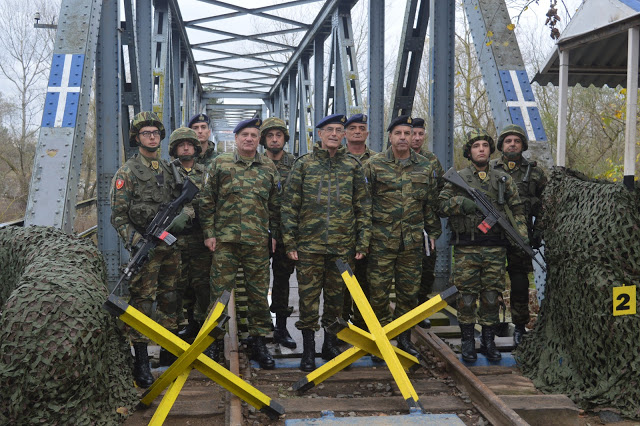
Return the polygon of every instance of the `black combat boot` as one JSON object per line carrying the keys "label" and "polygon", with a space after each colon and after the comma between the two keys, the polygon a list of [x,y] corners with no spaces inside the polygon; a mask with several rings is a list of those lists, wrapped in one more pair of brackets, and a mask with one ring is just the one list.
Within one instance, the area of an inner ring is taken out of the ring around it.
{"label": "black combat boot", "polygon": [[330,360],[336,357],[342,353],[338,346],[338,339],[336,335],[331,333],[325,329],[324,334],[325,332],[321,355],[323,360]]}
{"label": "black combat boot", "polygon": [[403,350],[413,356],[419,359],[422,357],[411,341],[411,330],[409,329],[398,335],[396,339],[398,348]]}
{"label": "black combat boot", "polygon": [[133,375],[137,385],[142,388],[148,388],[153,384],[154,378],[151,373],[147,349],[147,342],[137,342],[133,344],[135,357],[134,362]]}
{"label": "black combat boot", "polygon": [[253,336],[252,343],[252,359],[256,360],[259,364],[260,368],[269,370],[275,368],[275,362],[266,345],[265,340],[263,336]]}
{"label": "black combat boot", "polygon": [[473,362],[477,361],[477,355],[475,347],[475,339],[474,324],[460,324],[461,333],[462,333],[461,345],[462,359],[466,362]]}
{"label": "black combat boot", "polygon": [[315,358],[315,331],[308,329],[302,329],[303,341],[303,351],[301,360],[300,365],[300,370],[306,372],[310,372],[316,369]]}
{"label": "black combat boot", "polygon": [[187,309],[188,323],[184,328],[178,332],[178,336],[183,339],[197,336],[198,333],[202,325],[199,321],[196,320],[194,316],[194,312],[192,308]]}
{"label": "black combat boot", "polygon": [[177,359],[177,357],[173,354],[165,349],[166,348],[161,348],[160,351],[159,358],[159,362],[160,366],[169,366],[174,363]]}
{"label": "black combat boot", "polygon": [[496,362],[501,360],[501,355],[497,348],[495,344],[495,334],[493,326],[482,325],[481,343],[481,347],[480,351],[484,353],[486,357],[489,361]]}
{"label": "black combat boot", "polygon": [[526,334],[525,325],[523,324],[516,324],[515,327],[513,335],[514,346],[517,348],[520,344],[524,335]]}
{"label": "black combat boot", "polygon": [[203,351],[203,354],[210,358],[214,361],[219,363],[224,357],[219,355],[224,352],[224,339],[225,338],[221,337],[216,340],[208,347]]}
{"label": "black combat boot", "polygon": [[420,327],[426,329],[431,328],[431,323],[429,319],[425,319],[423,320],[417,324]]}
{"label": "black combat boot", "polygon": [[276,324],[275,329],[273,335],[273,342],[281,345],[287,348],[291,349],[295,349],[297,346],[296,342],[292,339],[286,327],[287,315],[280,314],[276,314]]}

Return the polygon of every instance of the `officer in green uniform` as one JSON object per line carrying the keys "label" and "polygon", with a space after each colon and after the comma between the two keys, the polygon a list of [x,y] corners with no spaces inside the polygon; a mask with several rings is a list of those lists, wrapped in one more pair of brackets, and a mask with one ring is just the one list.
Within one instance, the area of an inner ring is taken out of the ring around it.
{"label": "officer in green uniform", "polygon": [[[462,356],[465,361],[472,362],[477,359],[474,340],[474,327],[477,312],[479,322],[482,326],[481,345],[489,361],[497,361],[502,358],[494,343],[495,332],[494,327],[499,321],[499,299],[505,288],[505,273],[506,247],[510,244],[500,226],[493,226],[485,235],[477,227],[484,219],[476,204],[464,190],[447,182],[439,196],[441,217],[449,217],[448,225],[452,231],[450,243],[454,246],[454,265],[452,279],[459,292],[457,301],[458,317],[462,334]],[[478,129],[467,133],[467,142],[464,147],[464,157],[471,161],[471,165],[458,172],[462,179],[492,200],[498,209],[513,219],[513,226],[528,243],[523,204],[518,195],[517,186],[509,174],[490,167],[489,162],[490,155],[495,151],[494,141],[484,130]],[[477,309],[476,303],[479,296],[481,308]]]}
{"label": "officer in green uniform", "polygon": [[[366,143],[369,134],[368,129],[368,115],[358,113],[351,116],[345,123],[345,135],[347,151],[356,158],[364,165],[371,157],[377,153],[369,148]],[[366,328],[362,317],[356,307],[353,305],[350,293],[346,291],[343,309],[343,317],[346,321],[353,320],[354,324],[361,328]],[[367,257],[354,261],[354,274],[367,298],[369,297],[369,286],[366,274],[367,268]]]}
{"label": "officer in green uniform", "polygon": [[196,162],[205,165],[207,168],[218,154],[215,144],[210,139],[211,135],[210,118],[205,114],[200,113],[192,116],[188,123],[188,127],[195,131],[196,135],[201,147],[201,153],[196,158]]}
{"label": "officer in green uniform", "polygon": [[342,315],[345,286],[335,263],[339,258],[353,265],[353,259],[362,259],[367,252],[370,234],[370,199],[362,167],[357,159],[349,155],[341,144],[344,134],[345,115],[333,114],[322,119],[317,125],[320,142],[314,148],[312,153],[301,156],[295,162],[288,179],[281,211],[284,241],[288,257],[295,261],[298,281],[300,318],[296,325],[303,333],[303,354],[300,366],[301,371],[312,371],[315,367],[315,333],[319,328],[319,297],[323,291],[324,307],[321,324],[325,329],[322,357],[327,360],[341,354],[337,344],[337,336],[328,332],[326,328]]}
{"label": "officer in green uniform", "polygon": [[[405,114],[392,120],[388,128],[390,148],[379,155],[373,157],[365,164],[365,175],[370,183],[372,203],[372,232],[368,260],[368,275],[370,286],[370,303],[382,327],[392,322],[389,295],[395,277],[396,306],[393,317],[398,318],[416,307],[418,303],[417,295],[422,272],[421,261],[424,250],[423,228],[427,230],[431,250],[435,245],[435,240],[441,233],[440,218],[436,215],[437,183],[433,175],[433,166],[426,158],[414,152],[410,146],[413,119]],[[398,347],[416,356],[420,356],[410,341],[410,329],[397,336]]]}
{"label": "officer in green uniform", "polygon": [[[140,112],[132,120],[129,136],[130,143],[137,143],[139,150],[138,154],[128,160],[116,173],[113,178],[111,191],[112,223],[122,239],[127,250],[134,251],[146,228],[158,212],[160,205],[171,201],[179,195],[170,166],[160,158],[159,148],[162,140],[165,136],[165,129],[157,115],[151,112]],[[130,304],[147,316],[155,318],[159,324],[170,330],[176,330],[177,293],[176,288],[180,265],[180,257],[176,245],[169,246],[161,242],[154,250],[149,260],[131,280],[129,286]],[[148,338],[131,328],[130,336],[135,352],[134,377],[139,387],[149,387],[154,380],[150,370],[147,348]],[[185,214],[181,213],[174,221],[171,232],[181,232],[180,223],[185,222]],[[154,302],[158,303],[157,308],[153,310]]]}
{"label": "officer in green uniform", "polygon": [[[200,224],[198,214],[197,204],[202,193],[200,192],[192,202],[183,209],[188,214],[188,221],[179,236],[177,243],[180,250],[182,264],[179,285],[179,298],[178,309],[179,319],[183,308],[183,295],[188,292],[191,296],[191,306],[187,307],[189,323],[179,334],[182,338],[193,337],[197,334],[206,317],[210,299],[210,268],[212,260],[212,254],[204,245],[204,238]],[[201,146],[194,131],[186,127],[182,127],[172,132],[170,139],[169,152],[172,157],[180,160],[179,172],[183,178],[189,178],[201,191],[207,174],[205,166],[194,161],[201,152]]]}
{"label": "officer in green uniform", "polygon": [[[411,140],[411,147],[413,151],[427,158],[431,163],[433,167],[433,173],[432,177],[436,178],[438,189],[438,193],[444,188],[444,182],[441,178],[444,173],[443,167],[435,154],[429,150],[425,143],[425,122],[423,118],[417,117],[413,119],[413,124]],[[421,278],[421,283],[417,298],[419,303],[423,303],[429,299],[429,295],[432,290],[435,277],[435,266],[437,253],[435,248],[429,251],[425,250],[422,259],[422,266],[423,270]],[[429,328],[431,324],[429,319],[424,319],[419,325],[424,328]]]}
{"label": "officer in green uniform", "polygon": [[269,275],[269,230],[279,227],[279,218],[272,214],[278,208],[272,205],[279,202],[280,178],[276,167],[271,160],[257,153],[262,119],[254,118],[239,123],[234,130],[236,149],[233,153],[224,153],[215,158],[209,170],[209,180],[205,183],[200,203],[200,221],[205,237],[204,243],[214,253],[211,271],[211,302],[217,300],[224,290],[231,291],[234,287],[238,267],[243,267],[248,301],[248,323],[253,359],[257,360],[261,368],[270,369],[275,367],[274,361],[266,346],[265,336],[271,332],[272,326],[268,303]]}
{"label": "officer in green uniform", "polygon": [[[289,306],[289,279],[295,268],[295,262],[287,257],[280,228],[271,229],[271,236],[276,242],[276,247],[272,255],[273,283],[272,287],[270,311],[276,314],[276,324],[273,336],[273,341],[286,347],[292,349],[296,348],[296,343],[291,337],[286,327],[287,319],[293,311],[293,307]],[[292,154],[284,151],[284,144],[289,141],[289,133],[284,121],[275,116],[265,119],[260,129],[261,135],[260,143],[266,148],[264,155],[276,165],[282,181],[285,182],[293,165],[295,158]],[[271,213],[275,216],[280,217],[280,210]]]}
{"label": "officer in green uniform", "polygon": [[[524,211],[527,224],[529,239],[534,248],[539,248],[542,240],[542,228],[540,218],[542,193],[547,183],[547,179],[544,172],[535,161],[527,160],[521,154],[528,149],[528,141],[526,133],[521,127],[512,124],[505,127],[501,132],[498,138],[497,149],[503,153],[500,158],[491,160],[491,166],[510,174],[518,188],[519,195],[524,204]],[[511,284],[511,315],[515,328],[513,337],[515,347],[519,345],[525,332],[525,326],[529,321],[529,273],[533,271],[531,258],[516,247],[508,247],[507,252],[507,271],[509,275]]]}

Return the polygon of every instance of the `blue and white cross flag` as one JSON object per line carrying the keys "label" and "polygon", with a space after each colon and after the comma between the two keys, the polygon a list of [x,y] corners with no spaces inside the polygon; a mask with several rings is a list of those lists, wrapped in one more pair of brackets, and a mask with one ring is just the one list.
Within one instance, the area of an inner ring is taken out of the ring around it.
{"label": "blue and white cross flag", "polygon": [[508,109],[513,123],[525,129],[529,140],[538,141],[547,141],[546,133],[542,124],[539,109],[530,85],[527,74],[525,70],[499,70],[500,75]]}
{"label": "blue and white cross flag", "polygon": [[84,60],[86,55],[80,54],[54,54],[52,61],[41,127],[75,127],[78,109],[78,104],[80,95]]}

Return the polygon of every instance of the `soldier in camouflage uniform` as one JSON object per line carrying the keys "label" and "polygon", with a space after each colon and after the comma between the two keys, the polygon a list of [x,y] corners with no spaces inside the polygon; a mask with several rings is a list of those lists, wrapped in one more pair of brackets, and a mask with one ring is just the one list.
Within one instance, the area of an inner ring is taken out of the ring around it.
{"label": "soldier in camouflage uniform", "polygon": [[[364,114],[353,114],[345,123],[345,129],[346,147],[348,152],[355,157],[364,165],[377,152],[373,151],[365,144],[369,134],[368,129],[368,116]],[[367,328],[357,308],[353,305],[350,293],[346,290],[343,311],[343,318],[348,322],[351,318],[354,324],[361,328]],[[367,257],[354,261],[354,274],[367,298],[369,297],[369,286],[366,273],[367,269]]]}
{"label": "soldier in camouflage uniform", "polygon": [[324,359],[330,359],[340,354],[337,344],[337,336],[328,332],[326,328],[342,315],[345,286],[335,263],[338,258],[352,264],[354,259],[363,259],[367,250],[370,234],[370,199],[362,168],[358,160],[348,154],[341,144],[346,118],[339,113],[324,118],[316,125],[321,142],[316,145],[312,153],[298,157],[288,178],[281,212],[282,216],[283,237],[288,257],[297,262],[296,266],[298,282],[300,318],[296,325],[303,333],[303,354],[300,366],[301,371],[312,371],[315,367],[315,333],[318,329],[320,292],[324,293],[324,308],[321,324],[325,331],[322,355]]}
{"label": "soldier in camouflage uniform", "polygon": [[[182,267],[178,286],[179,290],[178,316],[181,320],[183,305],[183,295],[188,292],[191,296],[189,301],[192,305],[187,307],[189,322],[187,326],[178,333],[181,338],[193,337],[197,334],[206,317],[210,299],[210,270],[212,259],[212,254],[204,245],[204,238],[199,220],[197,206],[201,192],[183,209],[189,216],[188,222],[179,236],[177,243],[180,250]],[[170,137],[169,153],[174,158],[178,158],[181,164],[179,171],[182,177],[190,179],[201,191],[207,174],[204,165],[196,163],[195,159],[201,154],[201,146],[194,131],[189,128],[182,127],[173,131]]]}
{"label": "soldier in camouflage uniform", "polygon": [[[296,343],[291,337],[286,327],[287,319],[293,311],[293,307],[289,306],[289,279],[295,268],[295,262],[287,257],[280,228],[271,229],[271,236],[276,242],[276,247],[272,254],[272,264],[273,278],[271,312],[276,314],[276,324],[273,336],[273,341],[286,347],[292,349],[296,348]],[[266,148],[264,155],[276,165],[282,182],[285,182],[293,165],[295,158],[292,154],[284,151],[284,144],[289,141],[289,133],[284,121],[276,117],[265,119],[260,129],[261,133],[260,143]],[[280,217],[280,209],[271,213],[276,217]]]}
{"label": "soldier in camouflage uniform", "polygon": [[[425,157],[431,162],[433,169],[433,173],[432,177],[436,178],[438,189],[438,195],[444,186],[444,182],[441,178],[444,173],[443,167],[435,154],[429,150],[425,143],[425,120],[417,117],[413,119],[413,124],[411,140],[411,147],[413,151]],[[422,266],[423,270],[421,278],[421,283],[417,298],[419,303],[423,303],[429,299],[429,295],[432,291],[435,278],[435,266],[437,257],[437,253],[435,248],[429,251],[428,256],[426,249],[422,257]],[[419,325],[424,328],[429,328],[431,324],[429,319],[424,319]]]}
{"label": "soldier in camouflage uniform", "polygon": [[[534,248],[539,248],[542,240],[542,228],[540,218],[542,193],[547,183],[547,179],[544,172],[535,161],[526,160],[521,154],[528,149],[528,141],[525,131],[517,125],[508,125],[501,132],[498,139],[497,149],[503,153],[500,158],[491,160],[491,166],[509,174],[517,184],[519,195],[524,204],[524,212],[527,224],[529,238]],[[533,271],[532,259],[518,248],[510,246],[507,250],[507,269],[511,283],[511,315],[515,328],[513,337],[515,346],[519,345],[525,332],[525,326],[529,321],[529,273]]]}
{"label": "soldier in camouflage uniform", "polygon": [[248,305],[248,325],[252,346],[252,357],[257,360],[262,368],[271,369],[276,365],[266,346],[264,337],[271,332],[272,326],[268,303],[269,275],[269,230],[279,228],[279,218],[273,215],[277,208],[272,204],[279,203],[280,179],[277,169],[271,160],[257,153],[260,134],[261,119],[256,118],[240,122],[235,129],[236,150],[232,153],[224,153],[215,158],[209,170],[209,180],[205,183],[200,203],[200,221],[204,232],[205,244],[214,254],[211,272],[211,301],[217,300],[224,290],[231,291],[234,287],[238,267],[242,266],[245,276]]}
{"label": "soldier in camouflage uniform", "polygon": [[[493,226],[485,235],[477,227],[484,219],[476,204],[464,190],[447,182],[439,196],[441,217],[449,217],[448,225],[452,231],[450,244],[454,245],[454,269],[452,275],[453,284],[458,288],[459,294],[457,302],[458,318],[462,334],[462,356],[465,361],[472,362],[477,359],[474,340],[474,325],[476,321],[476,299],[480,297],[480,307],[477,313],[479,322],[482,326],[481,344],[489,361],[497,361],[502,358],[494,343],[495,332],[494,327],[499,322],[499,298],[505,287],[505,271],[506,247],[510,244],[500,226]],[[493,201],[497,208],[511,218],[515,229],[528,241],[523,204],[518,195],[517,186],[509,174],[490,167],[488,158],[495,150],[493,139],[483,130],[478,129],[468,133],[463,155],[473,163],[457,173],[472,187],[482,192]],[[498,200],[505,200],[501,204]]]}
{"label": "soldier in camouflage uniform", "polygon": [[[126,249],[134,251],[146,228],[156,215],[161,204],[172,201],[179,195],[170,166],[160,158],[159,150],[161,141],[165,136],[165,129],[157,115],[151,112],[141,112],[132,119],[129,136],[130,143],[139,145],[139,153],[127,161],[116,173],[113,178],[111,191],[112,223],[123,241]],[[175,245],[158,244],[149,260],[131,280],[129,286],[130,304],[168,329],[176,329],[177,292],[176,288],[180,264],[180,255]],[[148,387],[154,382],[150,370],[147,349],[148,338],[131,328],[131,338],[135,352],[134,377],[139,386]],[[181,232],[178,223],[184,221],[185,215],[181,214],[175,220],[171,232]],[[154,302],[157,302],[157,310],[153,310]]]}
{"label": "soldier in camouflage uniform", "polygon": [[218,154],[215,144],[210,139],[211,135],[210,120],[206,114],[201,114],[203,113],[192,116],[188,123],[188,127],[195,131],[196,135],[201,147],[201,154],[196,157],[196,162],[205,166],[205,168],[209,167],[214,159]]}
{"label": "soldier in camouflage uniform", "polygon": [[[421,261],[424,251],[423,228],[428,231],[431,250],[435,245],[435,240],[441,233],[440,218],[436,215],[437,205],[437,183],[433,176],[433,166],[427,159],[412,151],[410,147],[412,118],[404,114],[394,119],[388,127],[390,147],[385,152],[371,158],[365,166],[365,175],[370,183],[372,203],[372,232],[368,265],[368,275],[370,286],[370,303],[382,327],[392,322],[389,297],[393,281],[395,277],[396,307],[393,317],[398,318],[416,307],[418,302],[417,296],[422,269]],[[416,356],[420,356],[410,341],[411,330],[406,330],[397,337],[398,347]]]}

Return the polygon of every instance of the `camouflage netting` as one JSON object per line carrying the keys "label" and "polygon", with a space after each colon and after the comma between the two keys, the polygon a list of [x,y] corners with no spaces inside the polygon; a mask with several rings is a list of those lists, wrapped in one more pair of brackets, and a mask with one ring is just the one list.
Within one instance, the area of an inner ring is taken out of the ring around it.
{"label": "camouflage netting", "polygon": [[116,320],[101,308],[107,296],[103,258],[91,242],[72,237],[55,229],[40,227],[0,229],[0,266],[2,273],[0,284],[0,424],[113,424],[124,419],[127,411],[132,412],[137,402],[137,393],[133,385],[130,351],[124,338],[117,328]]}
{"label": "camouflage netting", "polygon": [[591,180],[569,170],[554,170],[544,196],[546,258],[549,268],[544,298],[534,332],[529,334],[517,352],[516,357],[524,374],[531,378],[537,387],[545,392],[566,394],[582,408],[606,407],[616,409],[627,417],[640,418],[640,319],[639,315],[612,316],[613,302],[612,287],[624,285],[639,285],[640,279],[640,191],[630,192],[623,185]]}

